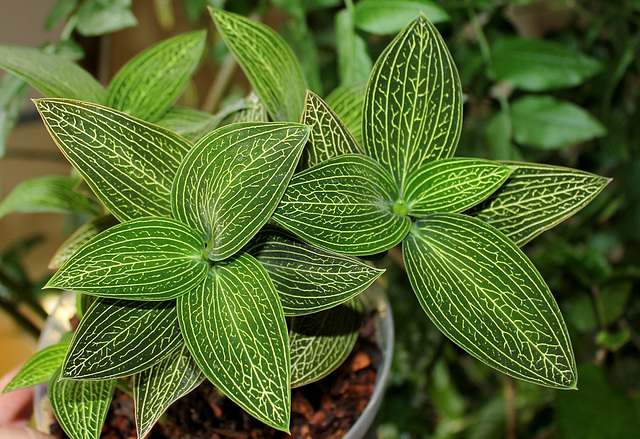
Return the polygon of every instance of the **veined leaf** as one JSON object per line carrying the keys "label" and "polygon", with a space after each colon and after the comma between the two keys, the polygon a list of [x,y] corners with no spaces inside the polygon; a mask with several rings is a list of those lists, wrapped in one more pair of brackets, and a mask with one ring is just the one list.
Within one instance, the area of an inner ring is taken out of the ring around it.
{"label": "veined leaf", "polygon": [[6,142],[12,129],[15,125],[21,112],[24,101],[26,98],[29,87],[23,80],[7,72],[0,79],[0,158],[5,154]]}
{"label": "veined leaf", "polygon": [[396,215],[393,211],[394,204],[398,197],[397,190],[391,176],[383,167],[367,156],[356,154],[349,154],[335,157],[295,175],[292,179],[273,217],[279,224],[309,242],[343,254],[354,255],[369,255],[387,250],[400,242],[409,231],[411,220],[406,216]]}
{"label": "veined leaf", "polygon": [[449,16],[445,10],[435,2],[427,0],[362,0],[355,4],[355,23],[358,28],[377,35],[392,34],[402,31],[404,27],[418,15],[422,12],[433,23],[445,22],[449,20]]}
{"label": "veined leaf", "polygon": [[533,265],[512,241],[494,228],[475,218],[458,214],[434,214],[416,222],[410,234],[403,244],[403,254],[410,282],[424,310],[438,328],[452,340],[478,359],[508,375],[544,386],[559,388],[575,388],[577,377],[575,361],[567,329],[552,294]]}
{"label": "veined leaf", "polygon": [[514,169],[486,160],[463,158],[451,158],[429,163],[411,174],[407,180],[405,193],[406,201],[409,206],[409,215],[419,218],[435,212],[459,213],[484,200],[503,184]]}
{"label": "veined leaf", "polygon": [[51,380],[48,387],[48,394],[55,417],[65,432],[72,439],[100,439],[102,429],[115,389],[116,380],[94,381],[84,381],[60,379],[60,371],[56,371]]}
{"label": "veined leaf", "polygon": [[291,327],[289,335],[289,342],[291,354],[291,387],[299,387],[320,380],[332,372],[344,362],[351,352],[357,339],[362,321],[362,303],[355,297],[350,301],[328,310],[308,315],[294,317],[291,321]]}
{"label": "veined leaf", "polygon": [[180,325],[185,342],[198,365],[210,381],[226,395],[257,419],[277,429],[288,431],[290,415],[290,362],[286,324],[279,297],[266,272],[259,262],[245,252],[215,264],[203,285],[178,299],[177,306]]}
{"label": "veined leaf", "polygon": [[74,335],[62,369],[62,378],[89,380],[100,380],[130,376],[158,363],[181,345],[182,341],[178,324],[175,301],[142,302],[138,301],[98,298],[84,315]]}
{"label": "veined leaf", "polygon": [[268,273],[280,297],[285,315],[290,316],[309,314],[331,308],[352,298],[366,289],[384,272],[354,259],[303,242],[288,233],[278,229],[269,227],[264,229],[247,245],[246,250],[259,261]]}
{"label": "veined leaf", "polygon": [[176,171],[183,157],[192,146],[187,140],[161,127],[145,122],[109,108],[84,102],[53,99],[42,99],[35,102],[50,134],[65,156],[83,177],[96,195],[117,219],[123,221],[144,216],[171,216],[170,203],[170,189]]}
{"label": "veined leaf", "polygon": [[235,56],[254,89],[264,104],[271,118],[276,121],[299,121],[302,113],[307,86],[300,67],[292,51],[277,33],[266,26],[239,15],[209,8],[210,12],[223,39]]}
{"label": "veined leaf", "polygon": [[104,102],[105,91],[101,84],[94,79],[92,75],[71,61],[61,56],[44,53],[40,50],[31,48],[1,45],[0,50],[0,67],[14,74],[41,92],[44,96],[53,97],[75,99],[98,103]]}
{"label": "veined leaf", "polygon": [[201,259],[205,245],[198,233],[176,220],[159,218],[142,218],[119,224],[97,235],[76,251],[53,276],[45,287],[72,290],[101,297],[118,298],[133,300],[164,300],[176,297],[185,293],[203,280],[207,271],[207,263]]}
{"label": "veined leaf", "polygon": [[261,102],[259,97],[252,91],[244,100],[246,108],[239,111],[233,116],[232,121],[233,123],[250,122],[268,122],[268,116],[267,111],[263,103]]}
{"label": "veined leaf", "polygon": [[612,180],[607,178],[575,169],[530,163],[506,162],[514,171],[504,185],[486,200],[472,209],[468,213],[490,224],[508,237],[520,247],[544,231],[549,229],[571,216],[590,202]]}
{"label": "veined leaf", "polygon": [[171,107],[157,122],[157,124],[166,128],[194,143],[198,141],[207,134],[217,128],[226,117],[239,111],[246,109],[247,105],[242,100],[239,104],[229,106],[218,113],[214,115],[189,108],[183,107]]}
{"label": "veined leaf", "polygon": [[60,268],[63,263],[83,245],[100,233],[119,223],[112,215],[106,215],[92,220],[79,227],[58,249],[50,261],[48,268],[53,269]]}
{"label": "veined leaf", "polygon": [[364,39],[356,33],[353,14],[351,10],[345,9],[336,14],[335,18],[338,70],[341,84],[350,84],[356,82],[365,80],[369,77],[373,64],[367,50],[367,45]]}
{"label": "veined leaf", "polygon": [[11,193],[0,202],[0,218],[12,212],[47,212],[74,213],[94,216],[100,213],[101,205],[95,201],[74,191],[77,180],[55,176],[47,176],[24,181],[14,188]]}
{"label": "veined leaf", "polygon": [[575,86],[599,72],[602,66],[598,61],[564,45],[548,41],[522,38],[500,38],[491,52],[491,61],[487,73],[492,79],[510,82],[517,88],[530,91],[540,91],[558,88]]}
{"label": "veined leaf", "polygon": [[113,108],[150,122],[155,122],[162,117],[180,95],[196,67],[202,53],[206,38],[206,31],[198,31],[176,36],[163,41],[145,50],[126,63],[116,74],[108,86],[106,100],[106,105]]}
{"label": "veined leaf", "polygon": [[31,387],[49,381],[54,373],[59,370],[64,360],[69,344],[61,342],[47,347],[37,352],[25,362],[23,366],[2,391],[2,394],[16,390]]}
{"label": "veined leaf", "polygon": [[314,92],[308,91],[301,123],[311,127],[308,146],[304,150],[301,163],[304,170],[332,157],[343,154],[356,153],[361,153],[356,141],[346,127],[339,118],[327,104],[318,96]]}
{"label": "veined leaf", "polygon": [[187,348],[184,344],[159,363],[133,376],[133,395],[135,406],[136,425],[139,438],[144,438],[169,406],[175,401],[190,392],[203,382],[205,377],[193,359]]}
{"label": "veined leaf", "polygon": [[182,221],[202,233],[207,242],[210,260],[222,260],[237,252],[267,221],[276,207],[297,164],[310,129],[300,124],[286,123],[244,123],[224,126],[201,139],[186,156],[176,175],[172,191],[172,205],[174,217]]}
{"label": "veined leaf", "polygon": [[443,40],[435,28],[424,16],[420,16],[395,38],[382,54],[375,65],[369,81],[365,98],[363,125],[364,150],[392,173],[402,196],[408,175],[428,162],[453,156],[460,134],[462,122],[462,97],[460,80],[452,58]]}
{"label": "veined leaf", "polygon": [[362,134],[362,123],[364,98],[367,84],[366,80],[341,86],[332,91],[325,99],[326,104],[332,108],[348,129],[356,140],[357,145],[363,145]]}

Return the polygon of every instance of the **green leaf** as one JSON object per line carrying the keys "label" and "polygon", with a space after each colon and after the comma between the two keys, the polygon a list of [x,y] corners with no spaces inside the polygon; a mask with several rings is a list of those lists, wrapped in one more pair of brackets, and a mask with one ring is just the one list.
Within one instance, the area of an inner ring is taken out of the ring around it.
{"label": "green leaf", "polygon": [[78,0],[57,0],[55,4],[48,14],[46,19],[43,25],[43,29],[48,32],[53,31],[57,24],[62,20],[68,16],[70,16],[75,9],[78,3]]}
{"label": "green leaf", "polygon": [[251,92],[249,96],[243,100],[246,105],[246,108],[239,111],[233,116],[232,121],[233,123],[250,122],[268,122],[268,115],[265,107],[255,92]]}
{"label": "green leaf", "polygon": [[346,9],[336,13],[335,24],[336,30],[337,56],[339,77],[342,84],[349,84],[360,81],[366,80],[370,75],[373,64],[367,50],[366,41],[355,32],[353,13]]}
{"label": "green leaf", "polygon": [[516,141],[523,145],[535,148],[547,150],[556,149],[586,141],[606,135],[606,128],[588,112],[580,107],[569,102],[558,100],[550,96],[526,96],[514,102],[511,108],[511,115],[513,127],[513,134]]}
{"label": "green leaf", "polygon": [[354,259],[302,242],[287,232],[271,227],[262,230],[248,245],[245,250],[259,261],[268,273],[280,297],[285,315],[290,316],[303,315],[328,309],[347,301],[365,290],[384,272]]}
{"label": "green leaf", "polygon": [[396,215],[393,211],[394,204],[398,197],[397,190],[390,174],[370,157],[357,154],[348,154],[335,157],[295,175],[292,179],[280,203],[273,216],[274,220],[306,241],[337,252],[350,255],[369,255],[387,250],[400,242],[408,233],[411,223],[409,217]]}
{"label": "green leaf", "polygon": [[108,86],[106,100],[106,105],[113,108],[150,122],[156,122],[162,117],[181,94],[197,65],[202,53],[206,38],[206,31],[197,31],[176,36],[158,43],[142,52],[126,63],[116,74]]}
{"label": "green leaf", "polygon": [[357,145],[363,145],[362,134],[362,123],[364,98],[367,84],[366,80],[341,86],[332,91],[326,98],[325,103],[331,107],[346,126],[356,140]]}
{"label": "green leaf", "polygon": [[100,438],[103,425],[114,393],[116,380],[98,381],[84,381],[60,379],[60,371],[56,371],[52,377],[48,387],[48,394],[55,417],[62,428],[71,439],[96,439]]}
{"label": "green leaf", "polygon": [[406,201],[409,206],[409,215],[418,218],[437,212],[459,213],[484,200],[503,184],[513,170],[498,163],[480,159],[458,158],[451,158],[429,163],[411,174],[407,180],[405,193]]}
{"label": "green leaf", "polygon": [[307,86],[299,65],[291,50],[276,32],[262,24],[236,14],[210,8],[210,12],[223,39],[235,56],[254,89],[264,104],[271,118],[276,121],[299,121],[302,113]]}
{"label": "green leaf", "polygon": [[112,215],[106,215],[89,221],[78,228],[58,249],[49,262],[48,268],[55,269],[60,268],[63,263],[73,255],[76,251],[90,240],[100,233],[119,223]]}
{"label": "green leaf", "polygon": [[176,175],[172,191],[172,205],[174,217],[202,233],[208,245],[210,260],[222,260],[237,252],[267,221],[276,207],[297,164],[309,132],[308,126],[290,123],[245,123],[224,126],[201,139],[186,156]]}
{"label": "green leaf", "polygon": [[22,79],[8,73],[0,79],[0,157],[4,156],[6,146],[6,142],[10,134],[18,119],[28,92],[28,86]]}
{"label": "green leaf", "polygon": [[327,104],[318,96],[314,92],[308,91],[301,123],[311,127],[309,142],[303,153],[301,164],[304,169],[311,167],[323,161],[338,155],[361,152],[356,141],[346,127],[339,118]]}
{"label": "green leaf", "polygon": [[364,151],[391,172],[402,194],[409,175],[428,162],[453,156],[458,142],[462,123],[462,97],[460,81],[452,58],[443,40],[435,28],[424,16],[420,16],[392,41],[375,64],[366,92],[363,123]]}
{"label": "green leaf", "polygon": [[575,169],[529,163],[507,162],[514,170],[505,184],[486,200],[467,213],[487,222],[507,236],[517,245],[522,246],[544,231],[549,229],[576,213],[596,197],[611,180],[607,178]]}
{"label": "green leaf", "polygon": [[61,56],[44,53],[37,49],[22,47],[1,45],[0,50],[0,67],[12,73],[23,80],[46,96],[63,98],[76,99],[99,103],[103,102],[105,97],[105,91],[101,84],[89,73],[71,61]]}
{"label": "green leaf", "polygon": [[507,81],[520,89],[530,91],[541,91],[578,85],[599,72],[603,66],[599,62],[582,54],[578,51],[554,42],[522,38],[499,38],[497,44],[492,48],[491,60],[487,73],[489,77],[495,80]]}
{"label": "green leaf", "polygon": [[410,234],[403,244],[403,254],[410,282],[424,310],[438,328],[453,341],[479,360],[508,375],[530,382],[549,387],[571,389],[576,387],[577,375],[574,357],[568,333],[558,307],[550,291],[533,265],[513,242],[494,228],[475,218],[457,214],[434,214],[416,222]]}
{"label": "green leaf", "polygon": [[173,132],[182,136],[191,142],[197,142],[204,136],[218,127],[224,119],[230,115],[246,109],[246,104],[242,101],[237,105],[233,105],[228,107],[214,115],[189,108],[183,107],[171,107],[156,123],[161,126],[168,129]]}
{"label": "green leaf", "polygon": [[54,373],[58,371],[64,360],[65,355],[70,343],[58,343],[47,347],[37,352],[27,360],[18,372],[2,391],[2,394],[16,390],[31,387],[49,381]]}
{"label": "green leaf", "polygon": [[295,56],[300,62],[300,67],[307,82],[309,89],[321,95],[323,94],[323,88],[321,78],[321,71],[319,61],[319,56],[314,34],[308,27],[305,15],[301,14],[300,16],[293,17],[286,21],[279,31],[292,50]]}
{"label": "green leaf", "polygon": [[421,13],[425,14],[428,19],[433,23],[445,22],[449,20],[449,16],[445,10],[435,2],[427,0],[363,0],[355,4],[355,24],[360,29],[377,35],[394,34],[402,31],[405,26]]}
{"label": "green leaf", "polygon": [[171,185],[181,160],[192,146],[187,140],[161,127],[145,122],[109,108],[84,102],[53,99],[36,100],[36,105],[50,134],[65,156],[83,177],[96,195],[117,219],[122,221],[145,216],[171,217],[170,198]]}
{"label": "green leaf", "polygon": [[74,335],[62,369],[62,378],[88,380],[100,380],[130,376],[156,364],[180,346],[182,341],[178,324],[175,301],[144,302],[129,300],[119,300],[98,298],[84,315]]}
{"label": "green leaf", "polygon": [[139,438],[144,438],[169,406],[174,402],[193,390],[206,379],[193,359],[186,346],[183,345],[159,363],[133,376],[133,395],[135,406],[136,425]]}
{"label": "green leaf", "polygon": [[0,202],[0,218],[10,213],[17,212],[41,212],[74,213],[94,216],[100,213],[101,207],[96,201],[73,191],[78,181],[72,179],[53,176],[47,176],[24,181],[14,188],[11,193]]}
{"label": "green leaf", "polygon": [[77,29],[79,33],[85,36],[97,36],[115,32],[128,27],[136,26],[138,23],[135,17],[131,11],[131,0],[112,0],[108,1],[100,0],[85,0],[77,11],[78,18]]}
{"label": "green leaf", "polygon": [[252,257],[244,252],[232,258],[215,264],[203,285],[178,299],[177,306],[180,325],[185,342],[198,365],[210,381],[226,395],[257,419],[279,430],[288,431],[291,405],[290,396],[290,362],[286,324],[279,297],[263,267]]}
{"label": "green leaf", "polygon": [[291,321],[291,328],[289,334],[289,343],[291,354],[291,387],[299,387],[317,381],[325,377],[336,369],[344,362],[351,352],[357,339],[363,318],[361,303],[357,298],[328,310],[304,316],[294,317]]}
{"label": "green leaf", "polygon": [[142,218],[119,224],[97,235],[76,251],[53,276],[45,287],[72,290],[101,297],[120,298],[135,300],[164,300],[176,297],[185,293],[203,280],[207,269],[207,263],[201,259],[205,245],[198,233],[176,220],[159,218]]}

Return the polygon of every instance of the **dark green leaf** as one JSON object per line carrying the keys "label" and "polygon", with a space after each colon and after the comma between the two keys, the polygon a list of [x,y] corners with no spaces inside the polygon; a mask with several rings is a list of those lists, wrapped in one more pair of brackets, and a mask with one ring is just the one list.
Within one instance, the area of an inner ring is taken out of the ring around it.
{"label": "dark green leaf", "polygon": [[157,421],[172,403],[193,390],[206,379],[193,359],[186,346],[183,345],[159,363],[133,376],[133,395],[136,413],[136,425],[139,439],[145,437]]}
{"label": "dark green leaf", "polygon": [[100,438],[103,424],[109,408],[115,388],[116,380],[96,381],[84,381],[61,379],[59,370],[52,377],[48,387],[48,396],[57,421],[71,439],[96,439]]}
{"label": "dark green leaf", "polygon": [[369,286],[384,272],[361,262],[300,241],[288,233],[275,228],[268,228],[260,233],[249,243],[246,250],[259,261],[268,273],[280,297],[285,315],[291,316],[307,314],[331,308],[350,299],[363,291]]}
{"label": "dark green leaf", "polygon": [[207,269],[207,262],[202,260],[204,244],[198,233],[176,220],[157,218],[141,218],[119,224],[97,235],[76,251],[63,265],[47,284],[46,288],[66,289],[102,297],[119,298],[134,300],[164,300],[176,297],[185,293],[203,280]]}
{"label": "dark green leaf", "polygon": [[24,181],[14,188],[11,193],[0,202],[0,218],[12,212],[45,212],[74,213],[94,216],[100,213],[101,207],[98,202],[73,191],[77,181],[69,178],[49,176]]}
{"label": "dark green leaf", "polygon": [[407,180],[405,195],[406,201],[409,206],[409,215],[419,218],[435,212],[459,213],[484,200],[503,184],[514,169],[486,160],[463,158],[451,158],[429,163],[411,174]]}
{"label": "dark green leaf", "polygon": [[0,67],[14,74],[41,92],[44,96],[84,100],[97,103],[103,102],[105,97],[105,91],[98,81],[86,71],[71,61],[61,56],[44,53],[38,49],[10,46],[0,46]]}
{"label": "dark green leaf", "polygon": [[410,282],[424,310],[438,328],[452,340],[481,361],[508,375],[544,386],[571,389],[576,387],[577,373],[570,339],[557,304],[544,281],[533,265],[513,242],[492,227],[475,218],[458,214],[434,214],[416,222],[410,234],[403,244],[403,254]]}
{"label": "dark green leaf", "polygon": [[175,301],[142,302],[131,300],[119,300],[98,298],[91,306],[84,316],[75,332],[62,369],[63,378],[90,380],[100,380],[130,376],[156,364],[180,346],[182,342],[178,325]]}
{"label": "dark green leaf", "polygon": [[206,32],[199,31],[180,35],[160,42],[140,53],[125,64],[116,74],[108,86],[106,100],[106,105],[113,108],[150,122],[157,122],[181,94],[197,65],[202,53],[206,38]]}
{"label": "dark green leaf", "polygon": [[357,298],[328,310],[308,315],[294,317],[291,321],[291,328],[289,334],[289,342],[291,354],[291,387],[299,387],[320,380],[332,372],[344,362],[351,352],[357,339],[363,318],[361,302]]}
{"label": "dark green leaf", "polygon": [[0,158],[5,154],[6,142],[10,133],[17,121],[28,93],[28,85],[21,79],[11,74],[7,73],[0,80]]}
{"label": "dark green leaf", "polygon": [[363,0],[355,4],[355,23],[358,28],[374,34],[394,34],[402,31],[405,26],[414,19],[422,12],[433,23],[445,22],[449,20],[449,16],[445,10],[435,2],[427,0]]}
{"label": "dark green leaf", "polygon": [[412,221],[406,216],[396,215],[393,211],[394,204],[398,197],[397,190],[390,174],[371,158],[358,154],[338,155],[294,176],[273,216],[278,223],[310,243],[324,247],[340,253],[351,255],[369,255],[387,250],[400,242],[406,236]]}
{"label": "dark green leaf", "polygon": [[201,139],[186,156],[176,175],[172,191],[172,205],[174,217],[189,225],[203,234],[208,244],[209,256],[211,260],[222,260],[237,252],[267,221],[276,207],[296,166],[309,133],[308,127],[291,123],[245,123],[224,126]]}
{"label": "dark green leaf", "polygon": [[37,352],[27,360],[15,376],[11,380],[2,391],[2,394],[16,390],[31,387],[49,381],[54,373],[59,370],[64,361],[65,355],[70,343],[59,343],[47,347]]}
{"label": "dark green leaf", "polygon": [[462,98],[460,80],[451,56],[443,40],[435,28],[424,16],[420,16],[392,41],[375,64],[367,89],[364,107],[363,135],[365,152],[375,159],[391,172],[402,194],[409,175],[429,161],[450,157],[454,154],[460,134],[462,119]]}
{"label": "dark green leaf", "polygon": [[36,105],[51,135],[65,156],[84,178],[89,186],[115,217],[122,221],[145,216],[171,217],[170,198],[171,185],[180,162],[191,146],[187,140],[161,127],[145,122],[109,108],[84,102],[53,99],[36,100]]}
{"label": "dark green leaf", "polygon": [[580,210],[599,194],[602,189],[611,181],[610,179],[574,169],[529,163],[511,162],[507,164],[515,169],[505,184],[485,201],[471,210],[469,214],[485,221],[499,230],[520,247],[544,231],[551,228]]}
{"label": "dark green leaf", "polygon": [[599,72],[602,67],[599,62],[582,54],[575,50],[563,45],[548,41],[520,38],[500,38],[491,53],[491,62],[488,69],[488,74],[492,79],[510,82],[517,88],[530,91],[541,91],[558,88],[575,86]]}
{"label": "dark green leaf", "polygon": [[365,80],[369,77],[372,67],[372,62],[367,50],[366,41],[355,32],[353,14],[347,9],[341,11],[337,14],[335,19],[338,63],[338,68],[341,84],[349,84]]}
{"label": "dark green leaf", "polygon": [[301,166],[305,169],[313,166],[325,160],[342,154],[361,153],[356,141],[346,127],[339,118],[327,104],[318,96],[314,92],[308,91],[301,123],[311,127],[309,139],[309,143],[305,149],[301,161]]}
{"label": "dark green leaf", "polygon": [[78,21],[77,26],[78,32],[85,36],[96,36],[115,32],[128,27],[136,26],[138,23],[135,17],[131,11],[131,0],[112,0],[108,1],[100,0],[84,0],[77,12]]}
{"label": "dark green leaf", "polygon": [[223,39],[235,56],[254,89],[266,107],[269,114],[273,120],[298,122],[302,113],[307,86],[299,65],[291,50],[277,33],[266,26],[241,16],[220,10],[209,9]]}
{"label": "dark green leaf", "polygon": [[215,264],[203,285],[178,299],[178,314],[183,337],[195,361],[210,381],[226,395],[257,419],[277,429],[288,431],[291,405],[290,396],[290,362],[286,322],[278,295],[265,270],[254,258],[244,252],[232,258]]}
{"label": "dark green leaf", "polygon": [[340,86],[331,92],[327,97],[325,101],[335,112],[346,126],[356,140],[357,145],[363,145],[362,134],[362,122],[364,98],[367,84],[365,80],[351,84]]}
{"label": "dark green leaf", "polygon": [[606,132],[605,127],[587,111],[567,101],[561,101],[549,96],[526,96],[514,102],[511,108],[511,114],[514,138],[519,143],[523,145],[546,150],[560,148],[603,136]]}

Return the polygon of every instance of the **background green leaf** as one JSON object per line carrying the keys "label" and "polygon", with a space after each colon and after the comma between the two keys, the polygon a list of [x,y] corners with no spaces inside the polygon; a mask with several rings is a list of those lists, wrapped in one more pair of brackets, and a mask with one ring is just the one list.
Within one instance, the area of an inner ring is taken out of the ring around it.
{"label": "background green leaf", "polygon": [[405,26],[413,20],[422,12],[433,23],[445,22],[449,20],[449,15],[443,8],[433,1],[425,0],[362,0],[355,4],[355,23],[358,28],[371,33],[379,35],[388,34],[394,34],[403,30]]}
{"label": "background green leaf", "polygon": [[424,310],[438,328],[452,340],[481,361],[508,375],[544,386],[570,389],[576,387],[577,374],[573,352],[567,329],[551,292],[531,262],[510,240],[492,227],[475,218],[458,214],[433,214],[416,222],[410,234],[403,244],[403,254],[410,282]]}
{"label": "background green leaf", "polygon": [[85,36],[96,36],[111,33],[129,27],[134,26],[138,24],[137,20],[131,11],[131,0],[112,0],[108,1],[98,0],[84,0],[78,9],[77,14],[78,19],[77,28],[79,33]]}
{"label": "background green leaf", "polygon": [[97,196],[116,218],[123,221],[143,216],[171,216],[170,199],[171,185],[176,171],[183,157],[192,146],[188,141],[166,129],[143,121],[109,108],[85,102],[53,99],[36,100],[36,105],[50,134],[65,156],[78,171]]}
{"label": "background green leaf", "polygon": [[242,101],[238,104],[227,107],[214,115],[186,107],[171,107],[156,123],[184,137],[191,142],[195,143],[207,134],[219,126],[225,118],[242,110],[246,109],[246,104]]}
{"label": "background green leaf", "polygon": [[66,356],[62,370],[62,378],[88,380],[100,380],[125,377],[135,374],[156,364],[178,348],[182,344],[174,301],[143,302],[131,300],[118,300],[98,298],[88,309],[75,332]]}
{"label": "background green leaf", "polygon": [[326,104],[331,107],[346,126],[356,140],[357,145],[363,145],[362,134],[362,120],[364,99],[367,83],[366,81],[360,81],[355,83],[343,85],[333,90],[325,99]]}
{"label": "background green leaf", "polygon": [[276,207],[297,164],[309,132],[308,128],[300,124],[284,123],[245,123],[224,126],[201,139],[186,156],[176,175],[172,191],[173,216],[202,233],[208,245],[209,257],[213,260],[222,260],[239,250],[267,221]]}
{"label": "background green leaf", "polygon": [[255,92],[251,92],[244,100],[245,108],[233,115],[232,119],[232,123],[251,122],[268,122],[268,117],[267,110],[262,102]]}
{"label": "background green leaf", "polygon": [[0,80],[0,158],[5,154],[6,142],[10,133],[17,121],[23,106],[23,104],[27,96],[28,88],[27,84],[21,79],[11,74],[5,73]]}
{"label": "background green leaf", "polygon": [[47,347],[37,352],[27,360],[15,376],[11,380],[2,391],[2,394],[16,390],[34,386],[49,381],[54,373],[58,371],[63,363],[69,344],[68,342],[62,342]]}
{"label": "background green leaf", "polygon": [[119,224],[97,235],[76,251],[63,265],[47,283],[46,288],[68,289],[102,297],[123,298],[134,300],[164,300],[176,297],[185,293],[203,280],[207,269],[207,264],[202,258],[204,243],[198,233],[176,220],[157,218],[141,218]]}
{"label": "background green leaf", "polygon": [[244,252],[232,258],[215,264],[203,285],[178,299],[177,306],[180,325],[185,342],[198,365],[210,381],[226,395],[257,419],[277,429],[288,431],[290,414],[290,361],[288,345],[287,327],[278,295],[265,270],[254,258]]}
{"label": "background green leaf", "polygon": [[335,19],[338,71],[341,84],[350,84],[365,80],[369,77],[373,63],[368,53],[366,41],[356,33],[353,14],[349,9],[345,9],[336,14]]}

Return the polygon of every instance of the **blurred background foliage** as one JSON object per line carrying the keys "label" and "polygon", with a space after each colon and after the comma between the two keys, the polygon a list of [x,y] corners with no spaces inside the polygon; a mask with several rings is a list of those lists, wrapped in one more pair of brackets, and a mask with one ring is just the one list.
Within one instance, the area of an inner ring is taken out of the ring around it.
{"label": "blurred background foliage", "polygon": [[[379,417],[378,437],[386,439],[407,438],[581,438],[636,438],[640,433],[640,114],[637,110],[640,91],[640,0],[501,0],[232,0],[170,0],[140,1],[58,0],[44,26],[62,28],[59,39],[42,48],[77,60],[104,81],[100,50],[107,35],[138,24],[140,13],[153,14],[160,27],[170,33],[180,21],[192,28],[212,27],[205,6],[210,5],[246,15],[275,27],[293,48],[304,69],[310,89],[323,96],[359,92],[382,48],[421,10],[438,26],[457,64],[465,93],[464,129],[457,155],[482,157],[497,160],[523,160],[573,167],[614,178],[613,182],[583,211],[523,247],[554,293],[567,322],[579,364],[579,392],[555,391],[512,380],[478,363],[442,336],[422,312],[397,264],[399,252],[379,263],[388,269],[387,282],[396,322],[396,351],[386,399]],[[210,31],[210,46],[198,77],[182,98],[185,103],[213,113],[247,94],[247,83],[219,37]],[[24,253],[38,244],[34,239],[17,243],[1,256],[0,304],[10,311],[17,301],[25,301],[42,314],[34,302],[43,280],[30,281],[19,263]],[[12,125],[19,119],[27,86],[7,74],[0,81],[0,154]]]}

